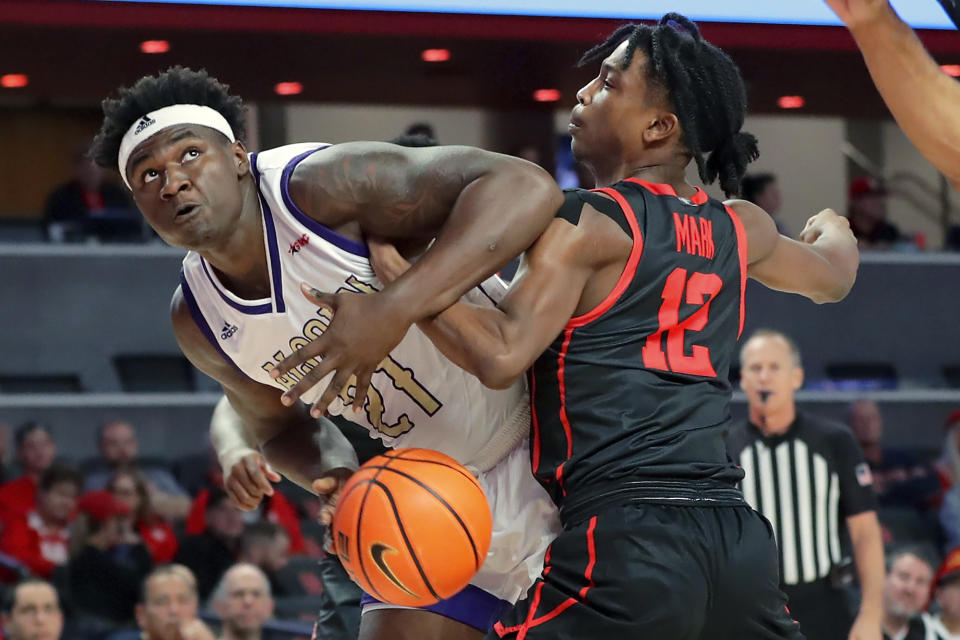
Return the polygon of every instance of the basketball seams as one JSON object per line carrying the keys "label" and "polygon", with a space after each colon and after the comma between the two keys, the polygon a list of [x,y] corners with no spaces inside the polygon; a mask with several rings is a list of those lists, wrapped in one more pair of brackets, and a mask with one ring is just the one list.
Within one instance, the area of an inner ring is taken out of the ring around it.
{"label": "basketball seams", "polygon": [[444,506],[451,515],[455,518],[465,534],[472,548],[476,566],[478,571],[485,558],[480,557],[479,551],[469,528],[454,508],[440,495],[430,487],[416,478],[400,470],[388,467],[383,467],[380,471],[389,471],[401,476],[409,480],[425,490]]}
{"label": "basketball seams", "polygon": [[[398,509],[389,488],[381,482],[372,479],[371,482],[382,489],[393,511],[396,524],[397,524],[407,550],[416,567],[419,574],[425,585],[433,597],[439,600],[443,599],[436,592],[428,579],[420,561],[407,534]],[[387,467],[383,467],[384,470],[392,470]]]}
{"label": "basketball seams", "polygon": [[367,486],[366,491],[362,498],[358,513],[354,523],[355,531],[354,539],[355,539],[356,557],[368,587],[378,599],[385,600],[371,580],[365,565],[365,557],[361,550],[360,538],[361,534],[361,524],[363,521],[363,511],[367,500],[373,487],[380,485],[376,481],[376,476],[383,471],[379,469],[372,478],[363,481]]}

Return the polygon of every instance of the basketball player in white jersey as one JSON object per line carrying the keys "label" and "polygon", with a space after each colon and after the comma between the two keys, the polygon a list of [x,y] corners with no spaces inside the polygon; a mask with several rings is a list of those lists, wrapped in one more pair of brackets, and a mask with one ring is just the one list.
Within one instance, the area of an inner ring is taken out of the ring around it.
{"label": "basketball player in white jersey", "polygon": [[[388,346],[389,357],[345,387],[330,404],[330,410],[364,426],[390,446],[422,446],[445,452],[476,472],[490,500],[495,525],[490,551],[483,567],[464,592],[425,610],[398,609],[367,598],[359,636],[366,640],[418,638],[480,639],[506,604],[521,598],[540,571],[543,553],[559,527],[552,503],[530,474],[526,444],[530,414],[522,382],[504,391],[491,391],[443,357],[412,323],[438,312],[465,294],[476,302],[503,292],[496,280],[484,283],[498,290],[470,289],[532,243],[552,218],[563,197],[549,175],[530,163],[466,147],[408,149],[382,143],[298,144],[248,155],[242,144],[242,101],[205,73],[176,67],[155,77],[146,77],[103,103],[105,118],[93,150],[99,164],[118,169],[146,220],[167,243],[189,249],[172,303],[173,328],[183,351],[197,367],[220,382],[244,429],[238,440],[261,448],[274,468],[307,489],[326,470],[307,405],[280,400],[318,361],[276,379],[269,374],[279,360],[326,332],[333,346],[357,337],[367,342],[344,347],[354,356]],[[373,273],[364,242],[365,235],[384,236],[402,244],[408,254],[420,254],[436,235],[436,240],[407,277],[384,288]],[[329,292],[356,292],[341,324],[303,297],[299,285],[306,280]],[[371,317],[390,319],[390,329],[370,331]],[[303,398],[309,403],[319,396],[323,385]]]}

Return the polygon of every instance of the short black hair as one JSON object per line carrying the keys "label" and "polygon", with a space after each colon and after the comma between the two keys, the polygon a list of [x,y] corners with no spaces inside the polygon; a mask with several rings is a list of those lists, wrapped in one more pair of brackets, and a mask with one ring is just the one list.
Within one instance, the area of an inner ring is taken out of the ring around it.
{"label": "short black hair", "polygon": [[743,199],[756,204],[756,200],[764,191],[768,186],[776,182],[776,176],[771,173],[758,173],[756,174],[748,174],[743,177],[741,184],[742,197]]}
{"label": "short black hair", "polygon": [[679,120],[685,146],[697,165],[700,178],[708,185],[719,178],[720,186],[728,196],[739,195],[743,176],[749,163],[758,157],[757,140],[753,135],[742,131],[747,105],[746,90],[738,67],[727,54],[703,39],[696,24],[681,14],[668,13],[654,26],[630,23],[619,28],[604,42],[587,51],[581,59],[579,67],[609,56],[624,40],[628,42],[622,69],[629,67],[636,51],[643,51],[648,61],[647,79],[665,90]]}
{"label": "short black hair", "polygon": [[17,428],[15,432],[14,439],[16,447],[20,448],[23,444],[28,436],[35,431],[43,431],[52,438],[52,434],[48,425],[38,421],[28,421]]}
{"label": "short black hair", "polygon": [[102,126],[94,140],[91,155],[99,166],[122,171],[118,164],[118,154],[122,138],[133,123],[146,114],[165,107],[178,104],[193,104],[211,107],[223,115],[232,129],[237,140],[245,139],[245,109],[241,97],[230,95],[229,86],[210,76],[204,68],[198,71],[180,66],[174,66],[156,76],[143,76],[131,87],[122,87],[117,90],[118,98],[106,98],[101,104],[104,115]]}
{"label": "short black hair", "polygon": [[55,463],[43,472],[40,478],[38,486],[39,490],[46,492],[50,490],[55,485],[68,482],[74,484],[78,490],[82,490],[83,484],[83,478],[80,472],[71,466],[63,464]]}

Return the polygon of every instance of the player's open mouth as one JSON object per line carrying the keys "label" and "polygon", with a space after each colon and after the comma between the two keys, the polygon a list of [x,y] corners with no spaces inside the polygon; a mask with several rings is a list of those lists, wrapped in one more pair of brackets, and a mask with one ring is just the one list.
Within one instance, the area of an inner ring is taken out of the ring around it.
{"label": "player's open mouth", "polygon": [[177,209],[176,213],[176,217],[179,218],[190,215],[196,211],[200,206],[199,204],[185,204]]}

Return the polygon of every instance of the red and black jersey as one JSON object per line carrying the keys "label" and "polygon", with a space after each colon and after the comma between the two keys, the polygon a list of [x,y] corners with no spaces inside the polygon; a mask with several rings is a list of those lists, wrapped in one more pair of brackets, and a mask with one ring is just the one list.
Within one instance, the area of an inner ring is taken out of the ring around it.
{"label": "red and black jersey", "polygon": [[612,484],[635,480],[678,481],[719,480],[733,484],[743,477],[727,455],[723,437],[730,420],[728,370],[743,323],[747,249],[744,228],[734,212],[699,189],[691,201],[678,196],[670,186],[629,179],[600,191],[612,197],[616,205],[596,194],[579,190],[567,192],[564,209],[580,208],[585,200],[617,221],[634,240],[626,268],[612,291],[598,307],[573,319],[534,364],[530,373],[533,413],[531,452],[533,472],[559,505],[571,493],[588,494]]}

